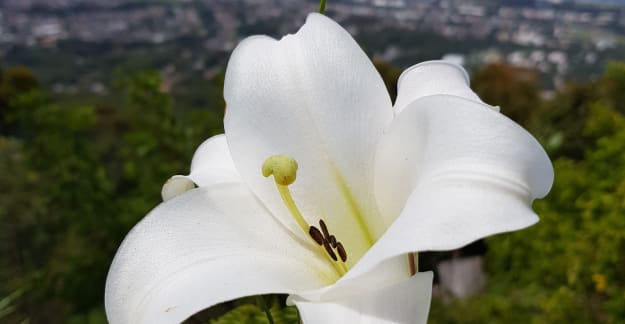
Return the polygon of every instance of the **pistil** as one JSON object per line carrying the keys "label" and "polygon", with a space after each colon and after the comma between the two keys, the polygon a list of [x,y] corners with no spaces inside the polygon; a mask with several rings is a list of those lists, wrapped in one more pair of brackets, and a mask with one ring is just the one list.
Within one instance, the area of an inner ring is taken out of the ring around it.
{"label": "pistil", "polygon": [[288,187],[296,180],[296,174],[298,166],[296,161],[291,157],[284,155],[275,155],[268,158],[264,163],[262,167],[262,173],[266,178],[273,174],[276,186],[285,205],[297,223],[304,233],[308,233],[309,237],[314,241],[319,248],[320,253],[325,255],[328,260],[333,266],[340,276],[344,275],[347,271],[346,263],[347,255],[343,245],[337,241],[335,236],[330,234],[324,221],[320,220],[321,231],[315,227],[308,224],[299,210],[294,200]]}

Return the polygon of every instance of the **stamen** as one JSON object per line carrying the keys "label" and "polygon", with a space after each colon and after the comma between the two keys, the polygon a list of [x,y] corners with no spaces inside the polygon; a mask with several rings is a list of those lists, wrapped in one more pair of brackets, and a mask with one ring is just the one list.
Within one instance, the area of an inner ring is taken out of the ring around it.
{"label": "stamen", "polygon": [[328,241],[326,240],[324,240],[323,243],[323,245],[328,254],[334,261],[336,261],[338,260],[336,255],[330,246]]}
{"label": "stamen", "polygon": [[275,155],[268,158],[264,163],[262,167],[262,173],[266,178],[273,174],[276,186],[285,205],[303,232],[308,232],[309,236],[319,245],[319,252],[324,255],[333,266],[340,277],[347,272],[347,268],[345,264],[336,262],[338,259],[335,253],[332,249],[328,240],[330,236],[325,222],[320,220],[321,231],[317,228],[308,224],[299,210],[290,192],[289,187],[295,180],[298,166],[294,159],[285,155]]}
{"label": "stamen", "polygon": [[336,242],[336,248],[338,253],[340,257],[342,262],[346,262],[347,258],[347,255],[345,250],[341,242]]}
{"label": "stamen", "polygon": [[326,240],[329,240],[330,236],[328,229],[325,223],[321,218],[319,221],[319,224]]}
{"label": "stamen", "polygon": [[336,239],[335,235],[330,234],[326,224],[321,218],[319,221],[320,228],[323,233],[322,239],[323,237],[323,245],[327,252],[334,261],[338,261],[336,254],[333,249],[335,249],[343,263],[339,263],[339,266],[346,269],[344,263],[347,259],[346,251],[343,245]]}
{"label": "stamen", "polygon": [[335,236],[334,235],[330,235],[329,240],[328,240],[330,244],[333,248],[336,248],[337,246],[337,241]]}
{"label": "stamen", "polygon": [[324,240],[323,235],[316,227],[312,226],[310,226],[309,230],[309,234],[318,245],[323,245]]}

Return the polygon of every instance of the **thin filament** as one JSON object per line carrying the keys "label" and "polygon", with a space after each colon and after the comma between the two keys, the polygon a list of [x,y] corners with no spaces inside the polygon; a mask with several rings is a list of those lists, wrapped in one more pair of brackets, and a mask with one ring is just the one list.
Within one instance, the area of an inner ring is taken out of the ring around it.
{"label": "thin filament", "polygon": [[[276,183],[277,188],[285,205],[295,219],[302,231],[307,234],[309,233],[309,228],[310,226],[303,217],[301,213],[296,205],[294,200],[287,185],[281,185]],[[347,272],[347,268],[343,262],[335,262],[328,253],[327,253],[322,245],[315,244],[323,255],[325,255],[328,260],[333,266],[340,276],[342,276]]]}

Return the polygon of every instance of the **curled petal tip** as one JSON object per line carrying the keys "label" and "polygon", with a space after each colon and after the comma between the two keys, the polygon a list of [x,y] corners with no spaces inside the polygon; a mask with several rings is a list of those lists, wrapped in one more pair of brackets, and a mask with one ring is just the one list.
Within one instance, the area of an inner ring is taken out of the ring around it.
{"label": "curled petal tip", "polygon": [[409,104],[418,99],[426,96],[444,94],[458,96],[478,102],[482,102],[478,96],[469,88],[469,78],[463,67],[457,64],[446,61],[439,60],[423,62],[412,66],[405,70],[399,78],[398,83],[398,96],[395,105],[396,113],[402,110]]}
{"label": "curled petal tip", "polygon": [[161,194],[163,201],[167,201],[183,193],[195,188],[195,183],[186,177],[186,176],[178,175],[170,177],[162,187]]}

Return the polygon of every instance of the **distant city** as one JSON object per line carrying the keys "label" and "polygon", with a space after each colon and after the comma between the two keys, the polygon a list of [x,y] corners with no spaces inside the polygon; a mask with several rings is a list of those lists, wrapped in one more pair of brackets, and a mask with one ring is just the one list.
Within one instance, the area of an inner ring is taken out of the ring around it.
{"label": "distant city", "polygon": [[[143,67],[162,70],[172,84],[194,75],[208,80],[224,67],[228,54],[241,39],[252,34],[264,33],[275,37],[296,31],[305,19],[307,13],[317,9],[318,2],[308,0],[24,0],[0,0],[0,57],[3,65],[22,64],[29,66],[57,92],[72,91],[106,92],[111,78],[107,73],[126,64],[125,57],[139,61]],[[411,0],[329,0],[326,13],[347,28],[370,55],[403,68],[419,60],[443,58],[456,61],[470,68],[493,62],[504,62],[541,71],[546,89],[560,87],[569,79],[586,79],[599,75],[607,61],[625,59],[625,1],[587,1],[541,0],[534,1],[458,0],[425,1]],[[140,61],[141,55],[151,56],[146,63]],[[64,68],[45,66],[61,62]]]}

